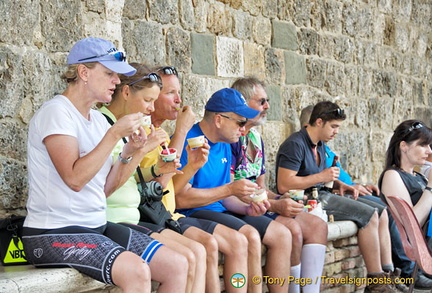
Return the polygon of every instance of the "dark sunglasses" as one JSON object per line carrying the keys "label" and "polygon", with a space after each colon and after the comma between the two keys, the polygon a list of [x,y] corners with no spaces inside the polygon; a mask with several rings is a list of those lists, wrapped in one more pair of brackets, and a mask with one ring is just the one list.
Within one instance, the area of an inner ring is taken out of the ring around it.
{"label": "dark sunglasses", "polygon": [[227,119],[236,121],[236,123],[237,123],[239,127],[243,127],[247,124],[248,120],[248,119],[243,120],[239,120],[219,113],[218,115],[219,115]]}
{"label": "dark sunglasses", "polygon": [[87,60],[101,57],[109,55],[111,55],[118,61],[125,62],[126,60],[126,55],[125,53],[120,51],[115,51],[117,52],[112,52],[103,54],[90,57],[80,59],[77,61],[83,61]]}
{"label": "dark sunglasses", "polygon": [[142,77],[128,84],[130,86],[136,83],[146,79],[150,80],[150,82],[156,82],[161,83],[161,78],[158,74],[154,73],[149,73],[149,74]]}
{"label": "dark sunglasses", "polygon": [[409,126],[408,133],[416,129],[419,129],[423,127],[424,125],[420,122],[415,122],[410,128]]}
{"label": "dark sunglasses", "polygon": [[178,73],[175,67],[173,66],[164,66],[157,70],[158,72],[162,72],[165,75],[173,75],[178,76]]}
{"label": "dark sunglasses", "polygon": [[269,103],[269,99],[267,98],[268,99],[263,98],[258,101],[261,106],[263,106],[266,102]]}
{"label": "dark sunglasses", "polygon": [[322,113],[322,115],[331,114],[335,114],[336,117],[343,117],[344,115],[344,110],[343,110],[339,108],[326,112]]}

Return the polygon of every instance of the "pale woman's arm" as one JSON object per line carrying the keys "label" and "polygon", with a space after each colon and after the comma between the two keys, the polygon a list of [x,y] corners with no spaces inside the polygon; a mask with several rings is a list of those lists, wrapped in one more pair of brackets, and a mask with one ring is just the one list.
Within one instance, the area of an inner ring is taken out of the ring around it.
{"label": "pale woman's arm", "polygon": [[[383,177],[381,191],[385,196],[397,196],[405,200],[409,205],[413,207],[413,210],[420,224],[423,225],[428,217],[429,217],[432,205],[432,194],[429,190],[424,190],[423,194],[417,204],[414,207],[412,202],[408,191],[399,174],[394,170],[389,170],[385,172]],[[427,184],[431,186],[431,183]],[[390,204],[394,210],[394,208],[394,207]]]}

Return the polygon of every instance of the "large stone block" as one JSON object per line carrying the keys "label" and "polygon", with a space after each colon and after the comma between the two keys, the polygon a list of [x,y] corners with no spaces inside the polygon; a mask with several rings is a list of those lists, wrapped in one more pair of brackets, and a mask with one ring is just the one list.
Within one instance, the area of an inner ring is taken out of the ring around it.
{"label": "large stone block", "polygon": [[138,19],[144,20],[146,16],[147,8],[147,1],[143,0],[125,0],[124,3],[123,13],[123,17],[124,17],[130,20],[140,20]]}
{"label": "large stone block", "polygon": [[39,23],[45,49],[52,52],[68,52],[74,43],[83,37],[83,33],[82,28],[84,24],[83,19],[83,12],[81,8],[81,1],[77,0],[67,1],[57,1],[40,1],[40,9],[31,10],[33,13],[39,11],[41,12],[40,19],[45,21]]}
{"label": "large stone block", "polygon": [[269,85],[266,90],[269,98],[270,109],[268,110],[268,114],[267,119],[269,120],[273,120],[280,121],[282,117],[282,113],[281,108],[282,110],[282,104],[280,88],[279,86]]}
{"label": "large stone block", "polygon": [[195,27],[194,9],[193,5],[192,0],[182,0],[178,2],[180,6],[179,5],[180,22],[182,26],[185,30],[191,30]]}
{"label": "large stone block", "polygon": [[210,32],[216,35],[223,35],[228,36],[231,30],[232,24],[232,16],[229,10],[225,8],[225,6],[221,3],[217,2],[210,5],[208,10],[207,19],[207,27]]}
{"label": "large stone block", "polygon": [[325,58],[333,59],[334,58],[336,42],[336,36],[329,34],[321,34],[319,37],[318,54],[320,57]]}
{"label": "large stone block", "polygon": [[26,151],[27,135],[27,128],[21,123],[16,121],[12,121],[4,119],[0,119],[0,125],[2,130],[0,134],[0,156],[10,158],[18,161],[25,162],[27,153]]}
{"label": "large stone block", "polygon": [[242,40],[248,40],[252,39],[252,32],[253,18],[246,12],[239,11],[235,11],[234,13],[233,11],[233,33],[234,37],[235,37]]}
{"label": "large stone block", "polygon": [[250,13],[251,15],[256,16],[260,14],[262,7],[264,1],[258,0],[244,0],[240,2],[242,2],[242,6],[244,10]]}
{"label": "large stone block", "polygon": [[41,16],[39,13],[39,1],[15,0],[2,0],[0,3],[1,18],[0,23],[0,43],[1,43],[19,46],[26,45],[31,45],[33,42],[33,35],[38,28],[40,23]]}
{"label": "large stone block", "polygon": [[201,76],[197,75],[186,75],[183,79],[183,84],[188,86],[181,88],[183,89],[182,94],[183,104],[192,106],[196,115],[197,120],[200,121],[204,113],[204,107],[207,101],[213,93],[220,89],[230,87],[233,81],[206,77]]}
{"label": "large stone block", "polygon": [[320,88],[324,87],[324,83],[326,78],[326,69],[327,65],[325,60],[320,59],[311,57],[306,60],[306,67],[307,83],[311,86],[315,87]]}
{"label": "large stone block", "polygon": [[372,72],[373,78],[373,84],[374,88],[373,89],[375,93],[382,96],[384,95],[395,96],[397,92],[397,78],[396,74],[392,72],[388,72],[380,70],[375,70]]}
{"label": "large stone block", "polygon": [[244,74],[247,76],[254,76],[261,80],[265,80],[266,72],[262,69],[265,68],[265,49],[261,46],[254,43],[244,42],[244,52],[246,52],[244,59]]}
{"label": "large stone block", "polygon": [[343,4],[341,2],[334,0],[328,0],[326,1],[318,1],[314,3],[311,8],[311,24],[314,29],[318,31],[322,30],[326,32],[341,33],[342,29],[342,8]]}
{"label": "large stone block", "polygon": [[198,34],[192,33],[191,36],[192,60],[192,72],[197,74],[208,75],[215,75],[215,48],[214,50],[215,42],[215,38],[211,35]]}
{"label": "large stone block", "polygon": [[403,53],[407,52],[410,48],[409,37],[409,32],[408,28],[404,26],[405,25],[399,23],[395,23],[395,45],[398,50],[402,53]]}
{"label": "large stone block", "polygon": [[285,70],[286,78],[285,82],[288,84],[294,84],[305,83],[306,81],[306,68],[305,61],[304,57],[295,53],[290,52],[286,51],[284,54]]}
{"label": "large stone block", "polygon": [[149,0],[148,3],[149,15],[150,19],[162,24],[169,24],[167,23],[177,24],[179,21],[179,17],[178,0],[167,0],[163,1],[155,0]]}
{"label": "large stone block", "polygon": [[301,29],[298,34],[299,44],[300,44],[299,49],[300,53],[304,55],[317,55],[319,50],[318,47],[319,41],[319,37],[318,33],[314,30],[308,29]]}
{"label": "large stone block", "polygon": [[233,38],[221,37],[216,38],[216,50],[217,68],[217,72],[218,76],[225,77],[241,77],[244,73],[244,68],[243,49],[242,42]]}
{"label": "large stone block", "polygon": [[27,198],[27,169],[25,163],[14,160],[1,157],[0,160],[0,210],[9,210],[24,209]]}
{"label": "large stone block", "polygon": [[126,51],[131,57],[130,61],[147,63],[151,66],[155,66],[166,63],[165,40],[162,30],[162,25],[154,22],[138,21],[129,21],[125,19],[122,26],[123,38],[124,43],[123,44]]}
{"label": "large stone block", "polygon": [[278,7],[278,0],[266,0],[268,1],[263,1],[262,14],[265,17],[271,19],[273,19],[277,17],[279,5]]}
{"label": "large stone block", "polygon": [[206,32],[207,26],[207,17],[210,5],[207,1],[203,0],[194,0],[193,3],[194,8],[195,24],[194,28],[197,33],[201,33]]}
{"label": "large stone block", "polygon": [[191,56],[192,51],[191,46],[191,42],[190,33],[186,32],[179,28],[173,28],[168,29],[166,34],[167,42],[167,52],[168,64],[172,65],[176,67],[181,71],[186,72],[190,70],[192,61]]}
{"label": "large stone block", "polygon": [[336,40],[334,51],[334,56],[333,56],[335,60],[346,63],[349,63],[353,61],[354,50],[354,43],[352,39],[347,37],[341,36],[342,37],[338,37],[334,40]]}
{"label": "large stone block", "polygon": [[333,96],[341,95],[344,91],[345,79],[347,78],[344,73],[344,68],[343,64],[336,62],[328,62],[327,64],[325,80],[325,87],[328,93]]}
{"label": "large stone block", "polygon": [[295,51],[299,48],[299,43],[297,39],[297,33],[296,28],[294,25],[287,22],[278,21],[277,19],[272,21],[273,30],[272,43],[272,47]]}
{"label": "large stone block", "polygon": [[311,8],[314,2],[310,1],[297,0],[293,0],[291,1],[287,1],[289,6],[288,7],[292,20],[296,26],[301,27],[308,27],[310,26]]}
{"label": "large stone block", "polygon": [[0,107],[0,118],[8,117],[14,117],[17,110],[19,108],[20,102],[23,96],[23,90],[24,84],[18,81],[23,79],[24,74],[22,70],[23,57],[22,56],[23,52],[18,48],[13,47],[9,48],[4,46],[0,46],[0,100],[2,107]]}
{"label": "large stone block", "polygon": [[285,64],[283,52],[284,51],[271,48],[267,48],[264,54],[265,66],[266,82],[269,83],[279,84],[284,83],[285,79],[285,72],[284,70]]}
{"label": "large stone block", "polygon": [[271,44],[272,28],[270,20],[266,18],[262,17],[256,17],[253,22],[252,25],[252,33],[254,41],[259,44],[266,46],[268,46]]}

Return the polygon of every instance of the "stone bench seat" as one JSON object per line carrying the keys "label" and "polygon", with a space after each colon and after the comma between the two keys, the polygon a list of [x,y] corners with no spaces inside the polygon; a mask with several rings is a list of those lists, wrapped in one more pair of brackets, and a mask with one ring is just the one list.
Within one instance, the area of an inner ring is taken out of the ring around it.
{"label": "stone bench seat", "polygon": [[[0,292],[16,293],[39,292],[72,292],[76,293],[81,292],[120,292],[118,287],[106,285],[80,273],[76,270],[71,268],[56,268],[38,269],[31,265],[23,265],[21,266],[8,266],[6,267],[0,266]],[[337,221],[332,223],[328,223],[328,240],[330,244],[333,240],[346,239],[356,235],[357,231],[356,225],[350,221]],[[326,264],[341,261],[338,259],[337,252],[332,251],[333,244],[329,250],[329,244],[327,247]],[[323,274],[338,273],[337,268],[326,268],[325,266]],[[347,255],[347,259],[353,257],[353,255]],[[153,284],[155,289],[158,284]],[[352,244],[352,241],[346,242]]]}

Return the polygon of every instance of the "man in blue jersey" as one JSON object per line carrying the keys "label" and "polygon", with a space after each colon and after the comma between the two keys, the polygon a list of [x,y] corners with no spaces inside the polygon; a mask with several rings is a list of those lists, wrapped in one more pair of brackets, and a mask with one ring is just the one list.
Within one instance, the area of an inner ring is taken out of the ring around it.
{"label": "man in blue jersey", "polygon": [[[225,88],[214,93],[206,104],[204,117],[200,122],[194,125],[187,135],[188,139],[204,134],[210,146],[210,152],[207,163],[197,172],[187,184],[179,182],[183,177],[174,178],[175,186],[186,186],[180,190],[176,190],[176,202],[178,210],[188,216],[211,220],[225,225],[242,233],[248,239],[248,259],[249,277],[261,276],[261,241],[267,248],[267,255],[265,269],[267,275],[273,278],[279,278],[286,281],[276,284],[266,284],[271,292],[287,292],[288,288],[286,278],[290,273],[291,233],[285,226],[263,215],[269,207],[269,202],[265,200],[258,203],[253,202],[248,204],[241,200],[242,197],[249,197],[259,188],[257,184],[247,179],[243,179],[231,182],[230,178],[231,156],[231,148],[230,144],[238,141],[241,133],[245,131],[245,126],[248,120],[258,115],[259,111],[249,108],[241,94],[237,90]],[[248,292],[262,292],[262,283],[248,281]],[[187,164],[187,152],[183,152],[181,158],[182,167]]]}

